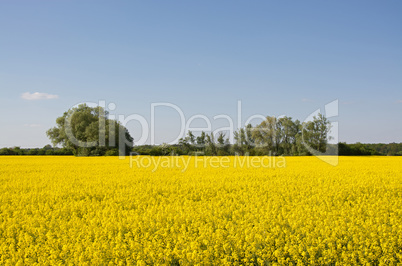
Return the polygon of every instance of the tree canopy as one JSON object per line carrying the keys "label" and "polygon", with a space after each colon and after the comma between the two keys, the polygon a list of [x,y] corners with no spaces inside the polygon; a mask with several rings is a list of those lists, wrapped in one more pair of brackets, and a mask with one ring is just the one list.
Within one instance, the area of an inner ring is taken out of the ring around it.
{"label": "tree canopy", "polygon": [[125,155],[129,153],[133,146],[133,139],[126,128],[120,122],[108,118],[108,113],[101,107],[91,107],[85,104],[80,105],[70,109],[61,116],[56,119],[56,126],[47,131],[47,135],[55,146],[60,145],[65,148],[71,149],[75,155],[87,156],[94,155]]}

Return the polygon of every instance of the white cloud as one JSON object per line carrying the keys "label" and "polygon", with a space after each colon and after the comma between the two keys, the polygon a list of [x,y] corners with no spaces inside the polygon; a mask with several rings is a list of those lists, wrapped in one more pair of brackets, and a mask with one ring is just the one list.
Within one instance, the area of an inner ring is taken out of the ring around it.
{"label": "white cloud", "polygon": [[402,100],[398,100],[397,103],[402,103]]}
{"label": "white cloud", "polygon": [[58,97],[58,95],[51,94],[45,93],[36,92],[32,93],[26,92],[21,95],[22,100],[23,99],[28,100],[42,100],[57,99]]}
{"label": "white cloud", "polygon": [[37,127],[41,127],[41,125],[39,124],[24,124],[24,126],[33,128]]}

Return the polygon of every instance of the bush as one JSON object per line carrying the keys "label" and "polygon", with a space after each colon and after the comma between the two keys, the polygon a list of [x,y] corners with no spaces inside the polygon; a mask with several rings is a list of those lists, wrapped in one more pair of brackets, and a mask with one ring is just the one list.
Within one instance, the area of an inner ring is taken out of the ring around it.
{"label": "bush", "polygon": [[119,155],[119,151],[116,149],[110,149],[112,150],[107,150],[105,154],[105,156],[117,156]]}

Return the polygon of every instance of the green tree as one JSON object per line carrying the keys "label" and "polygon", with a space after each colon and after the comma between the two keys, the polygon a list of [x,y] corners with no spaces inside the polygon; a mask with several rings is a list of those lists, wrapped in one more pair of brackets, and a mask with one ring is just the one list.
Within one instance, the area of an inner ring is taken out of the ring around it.
{"label": "green tree", "polygon": [[322,153],[326,152],[327,146],[329,139],[328,134],[331,128],[330,121],[323,115],[319,112],[318,116],[314,116],[312,121],[310,121],[303,123],[302,131],[303,143],[309,147],[311,153],[311,149],[318,151]]}
{"label": "green tree", "polygon": [[217,155],[217,148],[215,143],[215,139],[213,133],[209,134],[211,135],[206,135],[206,141],[205,154],[211,156]]}
{"label": "green tree", "polygon": [[120,156],[127,154],[131,151],[133,144],[133,139],[126,128],[117,121],[108,118],[108,113],[101,107],[90,107],[85,104],[82,104],[77,107],[68,110],[60,117],[56,119],[56,126],[47,131],[47,135],[54,146],[59,145],[72,150],[75,155],[82,155],[86,156],[93,155],[105,155],[106,151],[118,148]]}
{"label": "green tree", "polygon": [[274,151],[276,154],[279,151],[280,137],[277,118],[273,116],[267,116],[265,120],[255,127],[253,131],[252,130],[253,137],[257,146],[268,151]]}
{"label": "green tree", "polygon": [[286,117],[282,117],[277,120],[277,124],[279,143],[279,153],[287,155],[291,155],[295,153],[295,151],[296,139],[299,132],[299,126],[298,128],[299,121],[294,122],[290,117],[284,116]]}
{"label": "green tree", "polygon": [[237,153],[241,155],[245,155],[247,153],[251,153],[252,156],[254,152],[255,139],[252,133],[254,129],[251,124],[249,124],[244,128],[240,128],[239,131],[234,132],[234,138],[235,142],[233,146],[233,149],[234,153]]}
{"label": "green tree", "polygon": [[218,136],[217,141],[219,145],[219,146],[223,146],[225,143],[225,134],[222,132],[220,132]]}
{"label": "green tree", "polygon": [[187,136],[190,143],[193,145],[195,144],[195,137],[193,133],[189,130],[188,132],[188,136]]}
{"label": "green tree", "polygon": [[228,155],[230,153],[229,151],[230,147],[230,143],[228,138],[225,139],[225,134],[222,132],[220,132],[217,139],[218,144],[217,145],[217,155],[222,156]]}
{"label": "green tree", "polygon": [[187,154],[189,154],[191,150],[191,148],[192,148],[190,143],[189,142],[189,138],[187,137],[183,137],[185,138],[180,138],[178,144],[182,152],[182,153]]}
{"label": "green tree", "polygon": [[200,137],[199,135],[196,139],[197,146],[204,148],[203,147],[205,146],[206,142],[206,135],[204,131],[202,131]]}
{"label": "green tree", "polygon": [[244,155],[247,151],[246,145],[247,143],[246,133],[244,128],[240,128],[239,130],[234,132],[234,140],[233,151],[235,154]]}

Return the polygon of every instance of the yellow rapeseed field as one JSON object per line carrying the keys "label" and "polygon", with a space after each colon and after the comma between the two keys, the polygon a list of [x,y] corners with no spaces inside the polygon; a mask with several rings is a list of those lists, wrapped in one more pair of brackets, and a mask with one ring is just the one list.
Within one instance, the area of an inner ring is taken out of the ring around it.
{"label": "yellow rapeseed field", "polygon": [[[200,158],[180,157],[136,157],[134,162],[128,158],[121,160],[116,157],[33,157],[0,157],[0,265],[113,265],[212,265],[395,265],[402,263],[402,157],[341,157],[338,166],[334,167],[314,157],[285,157],[286,164],[258,167],[246,164],[235,164],[235,157],[215,157],[226,160],[224,164],[201,163]],[[187,169],[183,164],[188,159]]]}

